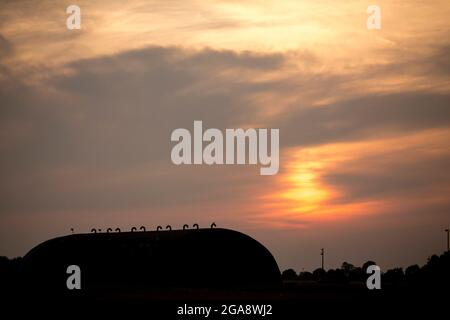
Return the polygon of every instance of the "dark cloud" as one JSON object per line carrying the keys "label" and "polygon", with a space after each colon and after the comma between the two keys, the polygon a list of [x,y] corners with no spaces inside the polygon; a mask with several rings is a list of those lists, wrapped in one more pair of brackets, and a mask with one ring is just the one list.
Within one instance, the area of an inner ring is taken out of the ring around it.
{"label": "dark cloud", "polygon": [[[382,150],[377,150],[376,154],[365,155],[355,160],[347,161],[343,164],[334,168],[333,172],[327,172],[322,178],[325,183],[332,186],[343,195],[335,201],[347,203],[359,202],[371,200],[388,199],[394,200],[407,198],[428,200],[445,196],[450,190],[450,174],[448,170],[450,163],[450,152],[429,152],[434,142],[430,140],[430,145],[425,145],[419,148],[415,145],[394,152]],[[409,211],[402,214],[410,214]]]}
{"label": "dark cloud", "polygon": [[365,96],[324,106],[301,109],[297,111],[293,110],[287,115],[282,115],[280,120],[275,121],[283,135],[283,141],[287,146],[320,144],[332,142],[361,140],[366,138],[388,136],[399,134],[403,132],[413,131],[431,128],[448,127],[450,123],[450,95],[424,92],[407,92],[384,95],[369,94]]}
{"label": "dark cloud", "polygon": [[[179,204],[239,200],[248,196],[245,190],[262,184],[257,168],[177,167],[170,162],[170,134],[173,129],[183,127],[191,128],[194,120],[203,120],[206,127],[225,128],[238,127],[248,123],[260,123],[268,127],[280,127],[282,146],[305,146],[340,141],[353,141],[387,134],[392,135],[439,127],[448,127],[450,116],[448,95],[423,92],[382,95],[358,93],[357,98],[342,98],[335,104],[317,107],[303,103],[273,117],[262,116],[260,105],[251,103],[249,97],[262,93],[273,93],[282,96],[306,89],[331,91],[347,80],[353,81],[354,75],[349,76],[332,74],[297,74],[295,81],[291,78],[260,81],[259,77],[271,72],[278,72],[285,67],[286,58],[279,54],[238,53],[212,50],[189,51],[177,48],[152,47],[115,55],[77,61],[65,66],[68,72],[55,76],[34,85],[27,85],[10,77],[0,91],[2,104],[0,123],[1,130],[0,145],[2,155],[0,162],[2,181],[0,188],[0,213],[44,211],[86,210],[103,211],[154,208]],[[370,178],[360,173],[356,176],[338,172],[325,178],[358,197],[382,192],[384,183],[398,187],[412,182],[400,175],[398,182],[372,176],[372,190],[363,189],[363,181]],[[305,63],[320,64],[318,60],[305,54]],[[384,169],[389,175],[395,166]],[[427,177],[418,175],[419,180]],[[300,83],[305,87],[296,87]]]}
{"label": "dark cloud", "polygon": [[378,50],[379,56],[383,55],[388,62],[380,64],[369,65],[360,76],[367,78],[380,76],[393,75],[397,76],[402,75],[414,75],[415,77],[448,76],[450,73],[450,43],[446,40],[450,37],[450,32],[446,32],[442,43],[428,47],[423,51],[424,47],[413,48],[401,43],[390,49],[383,48]]}
{"label": "dark cloud", "polygon": [[[176,167],[170,161],[170,133],[178,127],[191,128],[194,120],[200,119],[209,127],[225,128],[238,126],[253,114],[244,103],[246,92],[262,90],[238,80],[215,78],[215,70],[231,68],[244,68],[263,70],[277,67],[283,62],[279,55],[234,54],[228,51],[214,51],[186,52],[173,48],[150,48],[118,55],[79,61],[66,66],[73,71],[69,75],[53,77],[44,83],[33,86],[16,83],[11,89],[1,91],[2,106],[0,123],[4,129],[0,141],[3,156],[0,161],[2,170],[1,199],[3,212],[46,210],[110,210],[162,206],[185,202],[230,198],[239,198],[238,189],[259,179],[256,169],[226,169],[248,179],[237,182],[220,168]],[[49,88],[58,94],[49,94],[43,87]],[[219,187],[211,188],[211,183]]]}
{"label": "dark cloud", "polygon": [[0,59],[5,57],[6,56],[10,55],[13,51],[13,47],[12,43],[8,40],[1,34],[0,35]]}

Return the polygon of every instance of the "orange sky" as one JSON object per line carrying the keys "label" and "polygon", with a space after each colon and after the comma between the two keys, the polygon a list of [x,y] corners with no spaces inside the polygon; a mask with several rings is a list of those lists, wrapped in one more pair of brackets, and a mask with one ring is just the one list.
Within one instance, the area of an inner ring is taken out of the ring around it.
{"label": "orange sky", "polygon": [[[366,25],[368,1],[136,1],[78,1],[82,14],[82,30],[69,31],[65,26],[67,1],[16,1],[0,3],[0,71],[2,115],[0,139],[2,178],[0,207],[1,255],[22,255],[36,243],[74,228],[82,232],[97,224],[106,228],[111,224],[119,226],[196,223],[212,223],[248,232],[269,247],[283,267],[314,268],[319,247],[334,245],[330,265],[337,266],[346,258],[362,264],[364,259],[377,259],[386,266],[424,262],[427,255],[441,251],[441,230],[448,228],[450,203],[448,164],[450,158],[449,57],[450,6],[447,1],[378,1],[382,11],[382,30],[367,30]],[[281,158],[279,175],[261,178],[254,167],[178,168],[170,163],[169,134],[174,128],[191,126],[194,120],[203,120],[206,126],[220,128],[247,127],[280,128]],[[377,247],[348,237],[364,234],[383,239]],[[403,253],[406,238],[420,248],[415,254]]]}

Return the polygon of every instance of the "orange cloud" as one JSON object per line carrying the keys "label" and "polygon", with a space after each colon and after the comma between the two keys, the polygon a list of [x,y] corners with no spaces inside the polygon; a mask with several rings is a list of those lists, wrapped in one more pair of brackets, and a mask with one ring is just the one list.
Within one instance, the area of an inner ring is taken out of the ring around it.
{"label": "orange cloud", "polygon": [[[414,185],[418,188],[389,189],[389,183],[399,183],[399,187],[406,182],[411,181],[411,176],[404,176],[403,168],[406,172],[411,165],[425,168],[431,176],[434,168],[426,165],[437,159],[450,159],[450,150],[445,147],[450,136],[450,129],[436,129],[399,137],[322,145],[304,148],[297,147],[285,150],[283,171],[271,191],[262,195],[262,216],[270,224],[293,227],[302,226],[301,222],[343,219],[350,219],[356,215],[381,214],[392,211],[410,208],[412,204],[416,207],[448,202],[448,198],[442,191],[449,188],[447,177],[442,180],[432,178]],[[371,177],[378,179],[392,171],[397,172],[397,176],[385,177],[384,193],[377,189],[370,190],[362,195],[355,185],[359,183],[358,179],[364,180],[363,183],[370,184]],[[347,177],[357,177],[342,185],[326,177],[337,175],[343,180]],[[291,222],[297,220],[297,225]]]}

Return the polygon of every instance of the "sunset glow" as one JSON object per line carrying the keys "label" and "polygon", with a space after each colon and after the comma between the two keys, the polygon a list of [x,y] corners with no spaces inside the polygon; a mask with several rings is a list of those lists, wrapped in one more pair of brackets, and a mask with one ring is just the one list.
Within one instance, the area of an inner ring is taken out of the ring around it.
{"label": "sunset glow", "polygon": [[[349,199],[345,189],[334,187],[335,182],[332,177],[336,174],[350,176],[366,175],[369,179],[386,170],[386,167],[396,163],[415,162],[415,158],[403,159],[402,154],[406,155],[413,151],[423,157],[433,157],[450,156],[450,149],[438,147],[450,138],[450,132],[446,130],[433,130],[429,132],[396,138],[388,138],[367,142],[343,143],[325,145],[320,147],[291,149],[284,153],[289,162],[284,166],[285,171],[280,175],[276,184],[273,188],[275,191],[262,197],[264,201],[263,210],[266,220],[277,224],[277,219],[298,220],[297,226],[301,227],[304,221],[347,219],[360,215],[366,215],[375,214],[381,210],[396,210],[403,207],[408,207],[414,203],[418,206],[434,203],[445,203],[445,196],[441,197],[443,190],[436,189],[436,193],[433,197],[428,192],[414,199],[406,199],[398,194],[396,199],[376,196]],[[361,164],[369,162],[370,168]]]}
{"label": "sunset glow", "polygon": [[[370,30],[366,27],[368,1],[288,1],[266,0],[236,1],[226,0],[204,1],[78,1],[82,15],[80,31],[66,29],[66,4],[46,1],[5,1],[0,3],[0,140],[2,180],[0,187],[0,248],[5,255],[21,255],[31,244],[74,229],[81,232],[96,226],[156,225],[211,224],[246,231],[277,249],[285,263],[315,265],[317,248],[327,241],[335,245],[335,252],[350,252],[364,260],[364,245],[354,241],[340,242],[343,235],[359,232],[381,241],[376,251],[381,261],[390,261],[383,250],[401,232],[406,240],[426,248],[437,248],[440,239],[435,230],[448,228],[450,204],[450,150],[449,1],[377,1],[382,11],[382,29]],[[210,128],[279,128],[280,146],[279,174],[262,178],[255,166],[175,165],[170,161],[170,133],[177,128],[189,128],[200,119]],[[315,244],[309,260],[305,262],[285,248],[305,242]],[[397,259],[402,263],[417,262],[405,253]],[[401,242],[395,250],[404,252]]]}

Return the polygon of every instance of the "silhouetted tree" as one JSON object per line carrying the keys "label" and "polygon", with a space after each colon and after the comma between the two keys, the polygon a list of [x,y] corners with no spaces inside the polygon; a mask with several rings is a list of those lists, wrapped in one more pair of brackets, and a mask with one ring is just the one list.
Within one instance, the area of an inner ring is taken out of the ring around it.
{"label": "silhouetted tree", "polygon": [[287,269],[282,272],[282,280],[297,280],[297,278],[298,278],[296,273],[295,270],[291,269]]}
{"label": "silhouetted tree", "polygon": [[9,259],[7,257],[1,256],[0,259],[0,290],[5,291],[3,290],[8,290],[13,287],[14,287],[18,279],[19,271],[20,266],[22,262],[22,258],[20,257]]}
{"label": "silhouetted tree", "polygon": [[299,273],[298,279],[302,281],[309,281],[314,280],[314,277],[312,273],[307,271],[306,271]]}
{"label": "silhouetted tree", "polygon": [[392,268],[394,269],[390,269],[383,274],[383,280],[384,280],[391,283],[396,284],[400,283],[403,279],[404,281],[404,276],[403,269],[401,268]]}
{"label": "silhouetted tree", "polygon": [[420,267],[416,264],[414,265],[412,265],[406,268],[405,272],[405,276],[408,281],[411,281],[416,280],[420,273]]}
{"label": "silhouetted tree", "polygon": [[317,268],[317,269],[313,271],[313,276],[314,280],[319,281],[324,279],[326,274],[325,270],[321,268]]}
{"label": "silhouetted tree", "polygon": [[376,262],[370,260],[366,262],[365,262],[362,267],[362,272],[365,274],[367,272],[367,268],[371,265],[376,265]]}
{"label": "silhouetted tree", "polygon": [[362,269],[361,267],[354,267],[349,273],[347,276],[348,280],[351,281],[365,281],[365,280],[367,277],[367,275],[363,274]]}
{"label": "silhouetted tree", "polygon": [[449,283],[450,279],[450,253],[446,252],[440,256],[434,255],[428,258],[428,262],[421,269],[420,275],[422,280],[430,284],[444,285]]}
{"label": "silhouetted tree", "polygon": [[352,264],[347,262],[343,262],[341,266],[341,269],[347,281],[354,280],[355,276],[355,274],[354,273],[357,268]]}
{"label": "silhouetted tree", "polygon": [[348,274],[355,268],[353,264],[347,262],[343,262],[341,266],[342,271],[347,274]]}
{"label": "silhouetted tree", "polygon": [[344,271],[341,269],[330,269],[326,274],[326,280],[330,282],[336,283],[340,283],[348,281]]}

